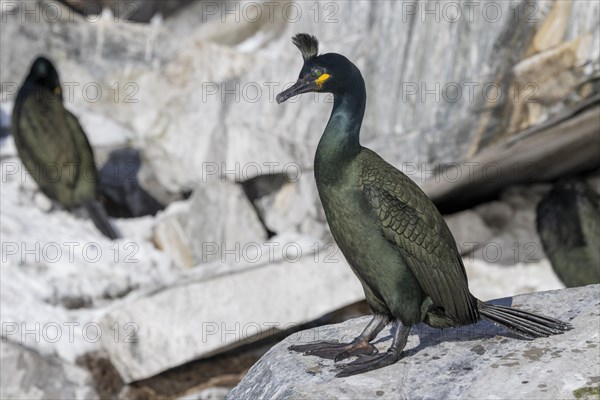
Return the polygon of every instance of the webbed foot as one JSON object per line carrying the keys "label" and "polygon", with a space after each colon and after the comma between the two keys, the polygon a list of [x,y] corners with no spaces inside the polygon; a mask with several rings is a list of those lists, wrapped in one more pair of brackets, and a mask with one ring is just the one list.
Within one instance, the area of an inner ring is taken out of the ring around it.
{"label": "webbed foot", "polygon": [[346,377],[382,368],[393,364],[401,358],[399,350],[391,349],[384,353],[373,355],[359,355],[358,359],[349,363],[336,365],[336,368],[340,370],[336,375],[336,377]]}
{"label": "webbed foot", "polygon": [[317,342],[301,345],[293,345],[287,348],[290,350],[304,353],[304,355],[312,355],[327,359],[331,359],[338,361],[354,356],[361,355],[368,355],[377,354],[378,352],[377,348],[365,340],[356,340],[349,343]]}
{"label": "webbed foot", "polygon": [[336,375],[336,377],[346,377],[382,368],[393,364],[401,358],[401,354],[407,342],[411,327],[409,326],[403,326],[397,319],[394,323],[396,329],[394,333],[392,345],[390,347],[385,353],[372,355],[359,355],[359,359],[346,364],[337,364],[336,369],[340,370]]}

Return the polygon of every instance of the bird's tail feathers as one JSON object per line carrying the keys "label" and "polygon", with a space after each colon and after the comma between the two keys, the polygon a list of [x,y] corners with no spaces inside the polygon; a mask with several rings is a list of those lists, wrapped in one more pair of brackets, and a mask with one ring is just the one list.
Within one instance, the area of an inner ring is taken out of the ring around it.
{"label": "bird's tail feathers", "polygon": [[507,327],[518,335],[526,339],[533,339],[539,337],[546,337],[551,335],[560,334],[573,328],[570,324],[559,320],[525,311],[503,306],[488,304],[478,301],[478,305],[479,313],[486,319],[503,326]]}
{"label": "bird's tail feathers", "polygon": [[84,205],[96,227],[107,237],[112,240],[115,240],[121,237],[121,236],[118,230],[111,221],[103,206],[97,200],[93,200],[85,203]]}

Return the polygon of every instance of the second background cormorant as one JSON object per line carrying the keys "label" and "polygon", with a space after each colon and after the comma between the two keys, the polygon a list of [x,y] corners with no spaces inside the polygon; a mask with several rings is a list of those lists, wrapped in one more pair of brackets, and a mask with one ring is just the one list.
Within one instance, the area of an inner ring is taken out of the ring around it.
{"label": "second background cormorant", "polygon": [[556,274],[567,287],[574,287],[600,283],[600,195],[588,184],[583,180],[572,179],[557,182],[554,187],[538,204],[536,226],[545,251]]}

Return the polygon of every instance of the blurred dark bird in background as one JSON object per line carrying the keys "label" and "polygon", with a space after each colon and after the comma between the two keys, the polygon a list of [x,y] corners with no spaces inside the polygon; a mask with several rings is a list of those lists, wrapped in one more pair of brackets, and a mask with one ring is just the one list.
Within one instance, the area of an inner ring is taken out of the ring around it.
{"label": "blurred dark bird in background", "polygon": [[[328,92],[334,95],[333,110],[315,154],[315,173],[318,191],[333,237],[361,283],[374,317],[361,334],[348,344],[323,342],[291,346],[290,349],[339,361],[352,356],[360,356],[356,361],[336,366],[342,370],[336,376],[349,376],[390,365],[400,359],[412,326],[421,321],[437,329],[472,324],[483,318],[511,329],[522,338],[530,339],[562,333],[571,328],[569,324],[555,319],[512,308],[484,303],[470,293],[465,269],[454,239],[442,216],[426,194],[409,178],[370,150],[360,145],[359,137],[366,104],[365,82],[358,68],[343,55],[332,53],[318,55],[318,42],[312,35],[298,34],[292,40],[302,54],[304,61],[298,80],[294,85],[277,96],[278,103],[305,92]],[[370,343],[391,320],[394,326],[392,345],[383,355]]]}
{"label": "blurred dark bird in background", "polygon": [[149,215],[153,216],[159,211],[163,210],[164,206],[142,188],[139,183],[138,176],[141,164],[140,154],[137,150],[129,148],[115,150],[110,153],[108,160],[101,169],[99,186],[100,198],[110,216],[118,218],[124,218],[139,217]]}
{"label": "blurred dark bird in background", "polygon": [[537,207],[537,229],[545,251],[555,272],[567,287],[574,287],[600,283],[600,195],[595,191],[583,180],[565,180],[557,183],[554,187],[540,202]]}
{"label": "blurred dark bird in background", "polygon": [[17,151],[25,167],[45,195],[70,210],[80,206],[84,206],[98,229],[110,239],[117,239],[119,235],[102,206],[97,200],[99,176],[95,165],[93,152],[86,136],[76,117],[64,107],[61,86],[58,73],[51,62],[43,57],[38,57],[34,62],[27,77],[20,89],[14,104],[11,127]]}

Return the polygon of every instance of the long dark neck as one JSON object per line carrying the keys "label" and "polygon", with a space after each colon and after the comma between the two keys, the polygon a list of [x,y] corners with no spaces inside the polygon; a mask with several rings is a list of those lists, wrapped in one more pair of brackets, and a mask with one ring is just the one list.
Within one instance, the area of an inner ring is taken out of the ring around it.
{"label": "long dark neck", "polygon": [[366,101],[366,92],[363,78],[360,75],[354,83],[353,91],[334,95],[334,105],[330,118],[319,143],[315,157],[315,173],[318,180],[334,180],[338,178],[344,166],[349,162],[360,152],[361,146],[359,140],[361,124],[364,116]]}

